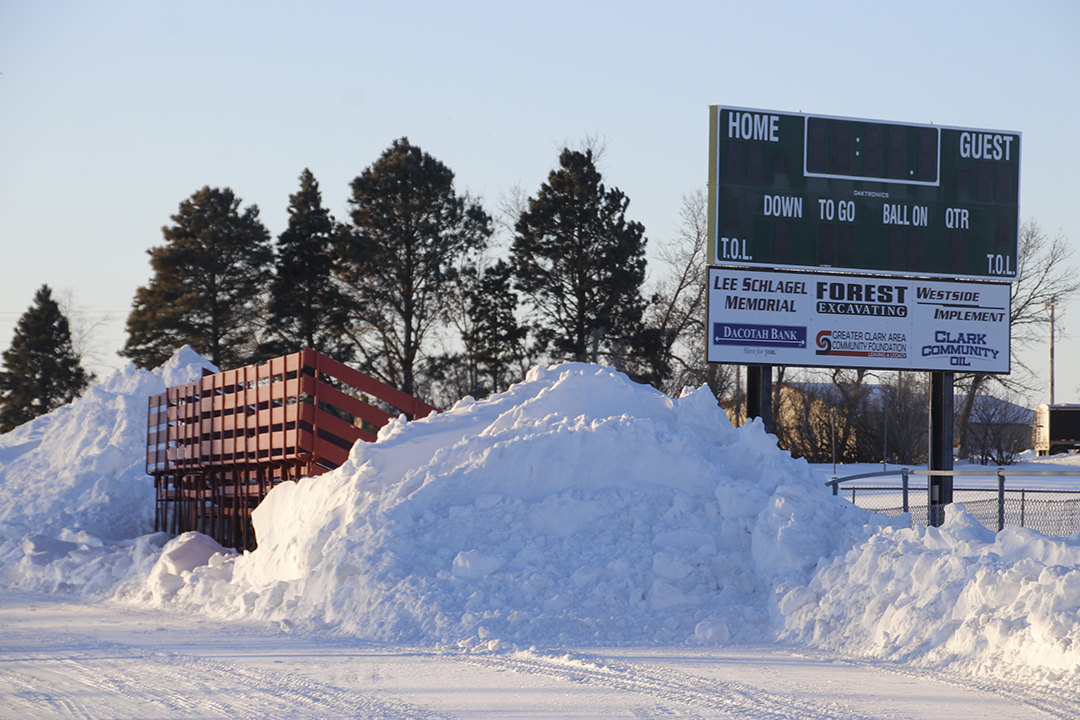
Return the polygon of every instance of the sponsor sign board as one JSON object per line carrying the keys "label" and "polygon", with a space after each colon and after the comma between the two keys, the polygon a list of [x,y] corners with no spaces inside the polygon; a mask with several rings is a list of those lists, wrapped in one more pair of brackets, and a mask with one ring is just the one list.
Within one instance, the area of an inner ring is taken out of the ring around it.
{"label": "sponsor sign board", "polygon": [[1019,132],[920,125],[717,106],[710,107],[710,227],[708,264],[838,270],[960,278],[1011,280],[1016,279],[1021,136]]}
{"label": "sponsor sign board", "polygon": [[922,278],[756,269],[751,267],[713,266],[708,271],[707,361],[718,363],[908,370],[1002,374],[1010,372],[1010,286],[1005,282],[971,281],[947,282]]}

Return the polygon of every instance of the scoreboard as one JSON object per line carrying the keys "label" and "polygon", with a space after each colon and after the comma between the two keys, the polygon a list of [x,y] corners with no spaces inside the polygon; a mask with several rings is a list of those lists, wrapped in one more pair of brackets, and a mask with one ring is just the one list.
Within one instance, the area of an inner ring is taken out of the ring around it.
{"label": "scoreboard", "polygon": [[811,269],[1012,281],[1016,279],[1021,137],[1019,132],[957,128],[714,106],[710,107],[709,265]]}

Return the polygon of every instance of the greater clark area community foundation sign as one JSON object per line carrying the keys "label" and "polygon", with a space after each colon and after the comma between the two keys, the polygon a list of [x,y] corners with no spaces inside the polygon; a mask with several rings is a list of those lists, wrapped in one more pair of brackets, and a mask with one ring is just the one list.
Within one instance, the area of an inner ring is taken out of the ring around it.
{"label": "greater clark area community foundation sign", "polygon": [[1002,374],[1010,372],[1010,285],[998,282],[947,282],[926,278],[762,270],[754,268],[709,267],[709,287],[707,361],[715,363],[908,370]]}
{"label": "greater clark area community foundation sign", "polygon": [[1012,280],[1016,279],[1021,136],[1018,132],[921,125],[710,106],[710,188],[708,264],[839,270],[953,278]]}

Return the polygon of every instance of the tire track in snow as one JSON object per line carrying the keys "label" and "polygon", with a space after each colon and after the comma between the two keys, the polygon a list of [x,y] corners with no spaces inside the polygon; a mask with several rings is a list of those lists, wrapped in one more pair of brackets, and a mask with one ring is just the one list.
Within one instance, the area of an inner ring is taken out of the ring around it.
{"label": "tire track in snow", "polygon": [[810,717],[819,720],[874,720],[875,716],[862,715],[836,703],[823,703],[792,695],[770,692],[746,684],[704,678],[678,670],[656,666],[603,660],[597,661],[517,653],[504,656],[471,655],[461,657],[464,662],[495,670],[511,670],[515,672],[609,689],[614,691],[649,696],[667,703],[683,705],[731,715],[746,720],[805,720]]}
{"label": "tire track in snow", "polygon": [[[791,718],[842,718],[851,720],[881,717],[878,712],[866,716],[839,702],[820,702],[804,696],[771,692],[743,683],[705,678],[679,670],[650,664],[630,663],[598,657],[540,656],[529,652],[505,656],[463,656],[465,662],[495,669],[502,669],[626,692],[645,694],[667,702],[674,702],[755,720],[787,720]],[[841,664],[853,670],[888,674],[930,685],[945,685],[969,692],[982,693],[1004,700],[1033,713],[1024,717],[1043,717],[1053,720],[1074,720],[1077,716],[1077,700],[1068,690],[1034,687],[1032,683],[1010,682],[999,679],[987,680],[960,674],[948,675],[942,672],[855,658],[838,658],[806,649],[774,648],[770,652],[835,666]],[[655,715],[643,711],[648,718]]]}
{"label": "tire track in snow", "polygon": [[237,718],[252,717],[358,717],[388,720],[441,720],[444,715],[389,697],[378,698],[292,674],[182,654],[141,649],[137,647],[88,639],[72,646],[71,637],[34,632],[12,649],[12,634],[4,638],[6,660],[0,664],[0,687],[10,686],[18,706],[0,707],[0,718],[49,717],[92,720],[108,718],[147,717],[148,711],[161,717]]}
{"label": "tire track in snow", "polygon": [[831,663],[860,669],[886,673],[923,682],[943,684],[965,690],[985,693],[1029,707],[1054,720],[1076,720],[1078,713],[1076,697],[1069,691],[1058,691],[1046,686],[1039,687],[1035,682],[1014,682],[1002,678],[982,679],[968,674],[958,673],[952,674],[943,672],[939,669],[925,669],[882,661],[848,657],[843,659],[807,648],[782,650],[792,657],[820,661],[825,657]]}
{"label": "tire track in snow", "polygon": [[0,696],[4,701],[0,708],[0,718],[56,717],[77,720],[94,720],[94,716],[87,713],[80,703],[66,697],[56,698],[41,691],[41,684],[35,678],[22,675],[4,668],[5,672],[0,672]]}

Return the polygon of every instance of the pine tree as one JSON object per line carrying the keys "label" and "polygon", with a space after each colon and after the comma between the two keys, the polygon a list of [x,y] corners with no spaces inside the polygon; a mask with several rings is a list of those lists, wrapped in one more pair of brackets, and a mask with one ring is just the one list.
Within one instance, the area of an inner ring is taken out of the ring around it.
{"label": "pine tree", "polygon": [[524,342],[528,329],[518,323],[515,312],[518,304],[518,299],[512,288],[513,268],[502,259],[478,273],[472,273],[465,284],[468,322],[462,333],[462,339],[469,361],[476,369],[476,375],[486,377],[484,394],[500,392],[519,376],[518,368],[525,356]]}
{"label": "pine tree", "polygon": [[444,297],[455,274],[455,264],[464,254],[482,249],[491,233],[491,220],[481,207],[454,193],[453,172],[443,164],[404,138],[395,141],[374,164],[353,180],[350,204],[354,228],[341,269],[351,300],[353,330],[363,370],[409,394],[415,395],[429,340],[446,319]]}
{"label": "pine tree", "polygon": [[206,186],[181,203],[178,214],[172,216],[173,225],[161,228],[166,244],[148,250],[154,275],[148,285],[138,288],[127,322],[128,339],[121,353],[143,368],[152,368],[165,361],[186,343],[219,367],[235,367],[255,359],[255,346],[272,257],[268,232],[259,220],[255,204],[239,211],[240,201],[229,188],[219,189]]}
{"label": "pine tree", "polygon": [[323,206],[318,184],[310,170],[305,169],[300,177],[300,191],[290,196],[288,228],[278,237],[276,248],[276,267],[269,294],[266,335],[259,348],[260,357],[269,358],[293,352],[309,347],[344,362],[351,359],[352,350],[344,335],[347,320],[346,301],[332,279],[340,242],[346,232]]}
{"label": "pine tree", "polygon": [[532,311],[539,347],[556,359],[597,362],[603,353],[613,365],[640,378],[647,376],[650,357],[658,349],[656,339],[642,328],[641,319],[646,304],[640,292],[645,278],[645,238],[642,224],[625,219],[629,201],[618,188],[607,189],[595,165],[591,149],[584,152],[563,149],[558,168],[552,172],[517,220],[511,251],[517,287],[525,293]]}
{"label": "pine tree", "polygon": [[70,402],[88,386],[92,378],[82,367],[79,359],[73,351],[68,320],[61,311],[48,285],[43,285],[35,294],[34,303],[19,319],[10,348],[2,353],[3,368],[0,372],[0,433],[8,432],[15,427],[54,410]]}

